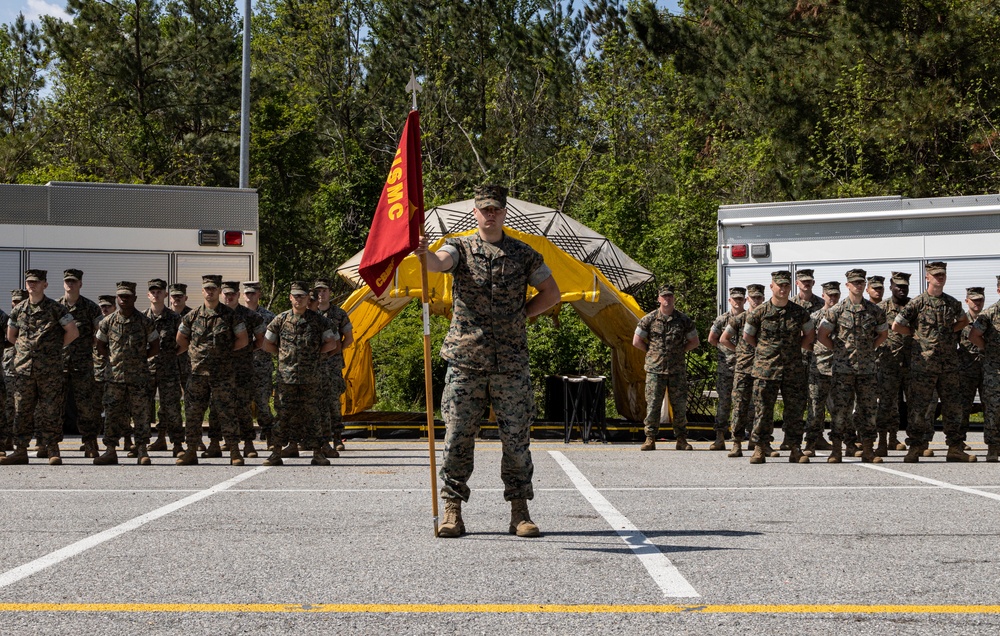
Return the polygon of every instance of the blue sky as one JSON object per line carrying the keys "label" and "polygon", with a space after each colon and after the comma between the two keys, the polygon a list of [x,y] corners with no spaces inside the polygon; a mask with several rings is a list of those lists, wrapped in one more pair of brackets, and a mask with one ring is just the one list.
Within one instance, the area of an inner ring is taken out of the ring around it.
{"label": "blue sky", "polygon": [[[36,20],[42,15],[52,15],[65,18],[65,0],[0,0],[0,23],[8,23],[14,20],[19,12],[23,12],[29,20]],[[679,12],[678,5],[680,0],[657,0],[657,4],[675,13]],[[238,5],[241,9],[245,0],[238,0]]]}

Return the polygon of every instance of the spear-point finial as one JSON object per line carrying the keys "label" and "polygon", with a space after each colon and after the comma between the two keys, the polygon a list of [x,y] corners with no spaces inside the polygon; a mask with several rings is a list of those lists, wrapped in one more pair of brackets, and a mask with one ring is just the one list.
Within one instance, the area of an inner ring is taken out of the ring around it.
{"label": "spear-point finial", "polygon": [[414,73],[411,69],[411,76],[409,82],[406,86],[406,90],[412,93],[412,109],[417,111],[417,93],[422,91],[422,86],[417,81]]}

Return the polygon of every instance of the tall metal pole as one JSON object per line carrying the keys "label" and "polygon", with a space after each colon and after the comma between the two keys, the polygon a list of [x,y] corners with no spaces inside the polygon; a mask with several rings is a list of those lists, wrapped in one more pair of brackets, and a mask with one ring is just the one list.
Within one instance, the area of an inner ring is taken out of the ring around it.
{"label": "tall metal pole", "polygon": [[239,187],[245,189],[249,187],[249,154],[250,132],[249,114],[250,110],[250,42],[251,0],[245,0],[244,13],[243,52],[242,61],[242,85],[241,108],[240,143],[240,164]]}

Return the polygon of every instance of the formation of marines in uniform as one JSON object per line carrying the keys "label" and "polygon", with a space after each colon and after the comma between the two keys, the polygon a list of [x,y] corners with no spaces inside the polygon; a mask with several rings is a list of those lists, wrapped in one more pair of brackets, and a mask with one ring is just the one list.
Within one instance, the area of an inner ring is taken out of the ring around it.
{"label": "formation of marines in uniform", "polygon": [[[177,465],[198,464],[198,457],[221,457],[228,450],[231,465],[244,465],[244,458],[257,458],[253,412],[270,454],[264,465],[282,465],[283,458],[298,457],[300,447],[312,452],[312,464],[326,466],[344,450],[339,398],[344,391],[342,348],[352,343],[352,326],[344,311],[329,305],[329,279],[292,282],[290,293],[292,309],[277,316],[259,305],[260,285],[256,282],[223,281],[221,275],[202,276],[202,306],[187,308],[187,286],[153,278],[147,285],[150,308],[143,313],[135,309],[137,283],[117,282],[116,296],[100,296],[97,304],[81,295],[83,272],[72,268],[63,273],[64,295],[58,302],[46,296],[47,271],[34,269],[25,272],[26,290],[13,290],[10,317],[0,310],[0,326],[4,335],[4,382],[0,394],[0,465],[27,464],[29,440],[37,439],[37,456],[52,465],[60,465],[64,415],[75,413],[83,444],[81,451],[97,465],[119,464],[119,445],[140,465],[151,465],[149,450],[167,450],[168,439]],[[309,308],[309,294],[318,288],[328,291],[319,311]],[[274,365],[271,354],[277,355],[277,419],[271,412]],[[203,419],[210,407],[208,447],[203,444]],[[151,441],[152,423],[157,422],[156,439]],[[104,453],[97,446],[103,432]],[[238,302],[241,288],[245,305]],[[185,416],[181,417],[182,394]]]}
{"label": "formation of marines in uniform", "polygon": [[[824,282],[822,298],[813,294],[813,270],[799,270],[795,276],[798,293],[791,297],[792,275],[788,270],[771,273],[771,298],[764,302],[762,284],[729,289],[730,310],[718,317],[711,327],[709,341],[719,349],[717,386],[720,396],[712,450],[724,450],[727,427],[732,426],[733,444],[729,457],[741,457],[743,442],[754,452],[749,463],[760,464],[781,454],[771,447],[776,396],[780,390],[783,399],[784,443],[791,463],[808,463],[818,450],[830,451],[827,462],[839,463],[845,455],[860,457],[863,462],[878,463],[892,451],[906,451],[903,461],[911,464],[934,454],[929,447],[939,400],[947,447],[947,462],[976,462],[965,441],[976,392],[983,399],[986,462],[1000,461],[1000,301],[984,310],[984,287],[967,288],[965,305],[944,292],[948,264],[936,260],[925,265],[927,292],[909,298],[910,273],[892,272],[889,297],[885,297],[885,278],[855,268],[845,273],[846,297],[842,298],[840,281]],[[647,368],[659,358],[650,353],[655,350],[681,356],[683,344],[656,335],[647,346]],[[656,423],[660,421],[660,404],[648,402],[646,451],[655,447]],[[899,441],[901,394],[906,398],[905,442]],[[635,339],[648,339],[645,317],[636,329]],[[824,437],[826,411],[832,419],[829,441]],[[749,295],[751,307],[743,309]],[[674,413],[684,423],[684,413]]]}

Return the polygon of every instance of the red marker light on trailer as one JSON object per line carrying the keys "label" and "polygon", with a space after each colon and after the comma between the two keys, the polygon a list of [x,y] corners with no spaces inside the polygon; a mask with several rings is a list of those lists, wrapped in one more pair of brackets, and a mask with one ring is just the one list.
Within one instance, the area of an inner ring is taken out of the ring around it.
{"label": "red marker light on trailer", "polygon": [[731,246],[731,256],[734,258],[748,258],[748,244],[736,244]]}
{"label": "red marker light on trailer", "polygon": [[227,246],[243,246],[243,231],[225,231],[224,236],[224,244]]}

